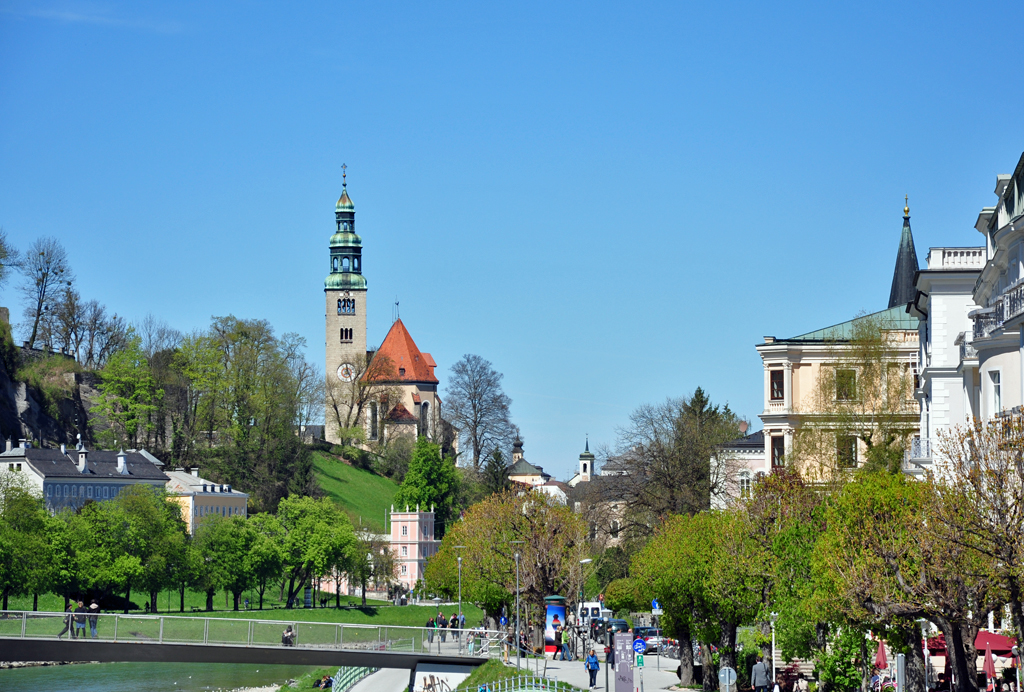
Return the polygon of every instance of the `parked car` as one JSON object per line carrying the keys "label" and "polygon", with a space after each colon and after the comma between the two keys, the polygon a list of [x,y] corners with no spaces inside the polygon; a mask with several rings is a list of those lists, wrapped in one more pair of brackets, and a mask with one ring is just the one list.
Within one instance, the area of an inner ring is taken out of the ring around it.
{"label": "parked car", "polygon": [[659,628],[651,627],[638,627],[633,629],[635,638],[643,639],[647,645],[648,651],[654,654],[659,654],[663,646],[662,632]]}

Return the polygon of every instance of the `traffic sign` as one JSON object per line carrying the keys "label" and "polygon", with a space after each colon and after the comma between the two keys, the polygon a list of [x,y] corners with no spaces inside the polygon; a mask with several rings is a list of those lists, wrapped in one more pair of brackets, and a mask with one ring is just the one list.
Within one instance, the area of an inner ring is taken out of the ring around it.
{"label": "traffic sign", "polygon": [[660,605],[657,599],[653,599],[652,602],[652,610],[660,610]]}
{"label": "traffic sign", "polygon": [[508,618],[506,616],[502,615],[499,621],[499,622],[502,627],[507,626],[508,622]]}
{"label": "traffic sign", "polygon": [[641,654],[637,654],[636,659],[636,665],[639,669],[644,667],[644,656]]}
{"label": "traffic sign", "polygon": [[736,683],[736,671],[733,669],[728,667],[724,667],[719,670],[719,679],[720,685],[723,689],[728,690]]}
{"label": "traffic sign", "polygon": [[652,610],[652,615],[657,616],[663,615],[663,610],[660,608],[655,608],[653,609]]}
{"label": "traffic sign", "polygon": [[637,638],[633,643],[633,650],[638,654],[643,654],[646,652],[647,648],[646,642],[642,639]]}

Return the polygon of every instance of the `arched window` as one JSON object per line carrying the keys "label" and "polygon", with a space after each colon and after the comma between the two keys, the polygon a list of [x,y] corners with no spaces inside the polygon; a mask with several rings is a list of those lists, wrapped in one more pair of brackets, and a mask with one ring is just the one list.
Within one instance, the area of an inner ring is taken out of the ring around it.
{"label": "arched window", "polygon": [[349,226],[348,222],[343,222],[342,227],[344,231],[348,231],[349,230]]}
{"label": "arched window", "polygon": [[336,256],[333,260],[332,268],[333,272],[338,270],[338,259]]}
{"label": "arched window", "polygon": [[70,497],[69,492],[69,487],[68,485],[64,485],[64,497],[66,498]]}
{"label": "arched window", "polygon": [[751,479],[749,471],[742,471],[739,475],[738,483],[739,489],[740,498],[749,498],[751,493]]}
{"label": "arched window", "polygon": [[87,491],[87,495],[89,499],[92,499],[93,495],[93,490],[92,486],[89,486]]}
{"label": "arched window", "polygon": [[72,486],[72,498],[76,498],[77,500],[78,494],[78,490],[77,486]]}
{"label": "arched window", "polygon": [[52,495],[53,490],[53,486],[48,485],[46,489],[46,497],[51,497]]}
{"label": "arched window", "polygon": [[428,415],[429,411],[429,405],[426,401],[421,404],[420,414],[419,429],[418,435],[429,437],[429,419]]}
{"label": "arched window", "polygon": [[587,467],[588,467],[587,463],[584,463],[582,467],[582,473],[585,474],[587,473]]}
{"label": "arched window", "polygon": [[338,314],[342,314],[343,310],[343,303],[341,299],[340,298],[337,302],[337,312]]}
{"label": "arched window", "polygon": [[61,486],[57,485],[56,487],[55,485],[55,497],[59,499],[61,496]]}
{"label": "arched window", "polygon": [[370,440],[376,440],[378,436],[378,406],[376,402],[371,402],[370,407]]}
{"label": "arched window", "polygon": [[104,488],[103,486],[103,498],[105,499],[109,499],[109,491],[110,491],[109,487],[105,486]]}
{"label": "arched window", "polygon": [[616,520],[612,520],[610,528],[610,534],[612,538],[618,538],[620,530],[620,523]]}
{"label": "arched window", "polygon": [[353,258],[353,271],[359,271],[359,259],[357,258]]}
{"label": "arched window", "polygon": [[349,257],[348,259],[347,257],[342,259],[342,271],[344,272],[348,272],[349,270]]}

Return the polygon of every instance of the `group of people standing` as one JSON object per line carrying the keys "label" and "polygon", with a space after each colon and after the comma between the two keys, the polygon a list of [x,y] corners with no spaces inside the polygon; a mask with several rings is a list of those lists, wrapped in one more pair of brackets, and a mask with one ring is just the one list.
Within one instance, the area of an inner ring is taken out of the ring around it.
{"label": "group of people standing", "polygon": [[70,633],[71,639],[87,638],[86,629],[86,623],[90,628],[92,638],[98,638],[98,627],[99,607],[94,599],[86,609],[83,600],[69,602],[64,620],[64,628],[56,635],[59,640],[66,633]]}
{"label": "group of people standing", "polygon": [[458,641],[460,630],[465,628],[465,616],[454,611],[449,619],[444,616],[443,612],[439,611],[436,618],[432,617],[426,623],[428,642],[433,643],[435,632],[440,636],[440,641],[445,642],[447,634],[451,633],[453,640]]}

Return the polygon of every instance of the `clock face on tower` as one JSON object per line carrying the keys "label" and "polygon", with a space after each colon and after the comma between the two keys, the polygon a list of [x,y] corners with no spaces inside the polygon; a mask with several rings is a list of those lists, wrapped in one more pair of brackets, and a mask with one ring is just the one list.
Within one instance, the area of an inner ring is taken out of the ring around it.
{"label": "clock face on tower", "polygon": [[355,377],[355,370],[354,366],[348,363],[344,363],[339,366],[337,373],[339,380],[346,382],[351,382]]}

